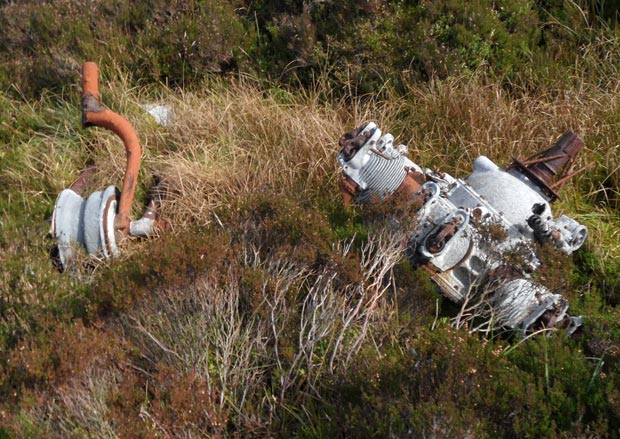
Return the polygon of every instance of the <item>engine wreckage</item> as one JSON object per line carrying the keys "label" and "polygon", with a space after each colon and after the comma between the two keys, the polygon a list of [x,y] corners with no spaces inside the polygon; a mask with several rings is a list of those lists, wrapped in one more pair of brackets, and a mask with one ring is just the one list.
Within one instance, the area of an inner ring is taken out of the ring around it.
{"label": "engine wreckage", "polygon": [[[444,294],[455,303],[465,305],[477,302],[478,308],[474,314],[489,322],[486,329],[509,328],[522,332],[540,328],[566,327],[571,332],[581,325],[581,317],[567,316],[568,300],[536,282],[532,274],[540,264],[533,243],[548,243],[568,255],[580,248],[587,236],[587,228],[568,216],[553,217],[551,205],[558,197],[556,190],[578,172],[567,173],[584,142],[572,132],[565,133],[554,146],[523,161],[516,160],[503,170],[484,155],[474,160],[472,173],[465,180],[422,168],[408,158],[406,145],[394,145],[394,136],[383,134],[374,122],[344,134],[339,141],[341,148],[338,159],[343,171],[341,187],[345,200],[366,203],[375,199],[383,200],[396,195],[403,197],[415,213],[414,226],[407,230],[407,253],[413,266],[426,269]],[[88,171],[57,197],[51,221],[51,234],[57,241],[61,269],[65,268],[74,254],[74,247],[84,247],[91,255],[118,256],[118,243],[128,236],[149,236],[159,229],[167,229],[167,222],[157,214],[159,202],[156,187],[141,219],[133,221],[130,217],[141,157],[141,148],[133,127],[127,120],[99,104],[98,65],[88,61],[83,67],[82,120],[83,126],[99,126],[113,131],[125,144],[127,164],[121,192],[112,185],[85,198],[80,194],[84,189]],[[509,262],[506,256],[519,253],[522,263]]]}
{"label": "engine wreckage", "polygon": [[[484,317],[486,329],[508,328],[522,333],[543,328],[565,327],[571,333],[582,324],[582,317],[569,317],[567,298],[537,283],[532,274],[540,265],[533,243],[548,243],[568,255],[580,248],[587,236],[587,227],[564,215],[554,218],[550,206],[558,197],[556,190],[579,171],[571,173],[567,171],[584,144],[578,136],[571,132],[565,133],[554,146],[523,161],[515,160],[504,170],[483,155],[473,162],[473,172],[465,179],[455,178],[448,174],[423,169],[408,158],[406,145],[395,145],[393,135],[383,134],[374,122],[344,134],[338,142],[342,148],[337,158],[343,172],[341,190],[347,203],[353,200],[363,204],[375,199],[382,200],[398,194],[411,204],[416,216],[412,230],[407,230],[407,253],[412,266],[426,269],[447,298],[464,306],[479,301],[479,315]],[[520,254],[522,263],[510,262],[506,255]]]}

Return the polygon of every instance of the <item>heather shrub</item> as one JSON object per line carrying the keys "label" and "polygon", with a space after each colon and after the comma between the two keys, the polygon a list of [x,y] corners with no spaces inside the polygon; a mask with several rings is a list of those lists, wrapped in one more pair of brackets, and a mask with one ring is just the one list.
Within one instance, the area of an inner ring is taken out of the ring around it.
{"label": "heather shrub", "polygon": [[[286,430],[300,428],[298,415],[290,413],[321,400],[324,380],[348,369],[376,327],[382,328],[386,314],[391,308],[387,295],[392,268],[402,257],[400,240],[384,233],[370,236],[357,255],[358,282],[338,281],[351,267],[340,262],[353,251],[351,243],[342,243],[330,249],[328,258],[310,264],[293,256],[295,246],[303,246],[312,241],[313,236],[305,236],[292,245],[286,240],[273,240],[281,231],[268,222],[247,223],[254,213],[249,209],[247,218],[223,225],[236,237],[232,245],[233,250],[222,265],[205,264],[190,283],[165,282],[153,285],[149,294],[142,297],[118,319],[116,325],[130,342],[133,350],[140,353],[139,368],[146,373],[140,378],[148,383],[149,395],[140,405],[140,412],[154,434],[244,435],[274,431],[277,425]],[[281,251],[269,251],[267,243]],[[260,208],[265,201],[254,200]]]}
{"label": "heather shrub", "polygon": [[[600,36],[614,31],[609,25],[610,12],[596,2],[514,1],[489,2],[485,0],[471,2],[455,1],[405,3],[386,0],[358,2],[313,2],[302,5],[285,2],[246,2],[245,19],[256,21],[257,37],[252,54],[260,76],[290,83],[312,84],[321,73],[329,78],[329,82],[337,91],[359,95],[384,92],[386,83],[403,93],[412,82],[457,76],[469,72],[478,72],[501,81],[512,91],[553,83],[577,62],[591,70],[592,74],[609,73],[617,69],[617,61],[612,61],[608,53],[617,53],[614,42]],[[602,58],[612,62],[599,63]]]}
{"label": "heather shrub", "polygon": [[573,434],[600,437],[615,435],[617,414],[597,405],[615,392],[607,374],[599,375],[597,359],[590,360],[581,355],[575,344],[561,337],[541,337],[512,347],[504,341],[483,339],[440,325],[433,331],[426,330],[402,341],[398,349],[386,349],[380,358],[371,352],[365,352],[346,377],[339,381],[335,391],[329,393],[332,406],[331,417],[337,419],[338,432],[347,436],[364,437],[377,433],[382,436],[413,434],[417,436],[496,437],[506,438],[529,437],[559,437],[570,430]]}
{"label": "heather shrub", "polygon": [[182,288],[194,282],[203,271],[210,267],[222,265],[229,256],[225,250],[230,242],[228,236],[216,230],[189,229],[177,234],[169,234],[151,242],[148,251],[148,259],[139,253],[134,253],[122,262],[114,264],[102,273],[86,294],[85,305],[89,316],[120,312],[131,307],[135,302],[151,292],[155,288],[163,284],[177,286]]}
{"label": "heather shrub", "polygon": [[14,83],[17,94],[38,95],[45,90],[58,91],[73,84],[82,62],[88,59],[116,65],[140,78],[140,83],[165,83],[171,86],[194,87],[213,77],[229,73],[254,76],[262,83],[310,87],[322,80],[332,89],[326,95],[379,93],[387,82],[402,94],[412,82],[457,76],[467,72],[481,72],[488,77],[498,79],[510,90],[529,89],[561,80],[566,70],[577,64],[586,68],[592,75],[617,73],[617,39],[616,22],[608,4],[593,1],[565,2],[541,0],[524,2],[511,0],[496,2],[487,0],[402,3],[390,0],[354,2],[225,1],[202,0],[189,2],[152,0],[138,4],[116,1],[90,4],[78,0],[66,0],[50,4],[31,1],[1,4],[0,25],[5,31],[0,38],[0,89],[9,91]]}
{"label": "heather shrub", "polygon": [[[3,54],[29,50],[28,37],[40,46],[54,40],[76,50],[64,32],[83,31],[108,42],[109,54],[101,57],[103,101],[133,123],[144,146],[144,158],[133,216],[138,217],[154,181],[162,182],[162,213],[172,228],[152,238],[124,240],[120,259],[105,261],[82,254],[76,265],[61,275],[50,263],[46,221],[57,195],[88,164],[98,168],[88,190],[121,182],[125,157],[118,139],[103,130],[81,131],[76,93],[27,98],[34,88],[13,97],[0,91],[0,258],[0,425],[0,437],[201,437],[205,436],[358,437],[378,436],[463,437],[618,437],[619,422],[617,270],[618,83],[613,74],[616,39],[610,28],[601,41],[587,46],[591,34],[575,25],[584,19],[574,3],[540,2],[520,11],[515,3],[505,2],[506,13],[466,20],[470,11],[482,11],[486,2],[405,5],[393,2],[324,2],[254,2],[245,10],[207,2],[88,5],[102,13],[95,27],[71,23],[56,25],[56,16],[75,11],[62,1],[54,12],[48,4],[25,3],[23,14],[0,15],[12,31],[3,36]],[[566,128],[578,132],[587,143],[576,167],[595,164],[564,187],[553,212],[566,214],[589,226],[588,243],[571,259],[547,252],[538,279],[570,298],[571,314],[584,314],[585,324],[572,341],[558,332],[521,341],[506,334],[470,335],[467,325],[456,331],[449,323],[460,310],[441,298],[427,273],[412,269],[401,253],[407,229],[415,220],[413,213],[392,204],[344,208],[337,192],[338,167],[334,160],[339,134],[370,119],[407,145],[415,162],[464,178],[474,158],[483,153],[501,165],[552,144]],[[260,47],[247,47],[248,55],[272,58],[260,65],[266,75],[287,81],[287,88],[246,78],[230,81],[193,82],[223,67],[215,61],[232,52],[241,71],[244,63],[224,41],[260,36]],[[414,37],[435,22],[446,28],[438,49],[458,73],[439,80],[440,65],[428,53],[429,81],[418,83],[400,55],[410,47],[395,34]],[[154,101],[168,103],[176,115],[172,126],[157,126],[138,104]],[[237,37],[201,34],[190,18],[209,15]],[[26,81],[38,52],[0,64],[0,77],[12,68]],[[520,63],[553,48],[549,76],[535,69],[549,64]],[[386,85],[374,98],[335,97],[355,90],[354,76],[360,91]],[[581,56],[573,71],[555,77],[552,70],[577,53]],[[533,23],[531,34],[510,19],[536,20],[546,16],[543,29]],[[508,79],[528,71],[526,84],[491,76],[496,65]],[[143,84],[164,81],[171,74],[170,84],[192,84],[184,90]],[[309,84],[318,69],[323,74],[311,89],[294,89],[290,84]],[[424,13],[428,22],[406,28],[415,15]],[[13,23],[30,30],[30,15],[38,32],[29,37]],[[376,70],[397,60],[402,72]],[[176,41],[174,32],[187,28],[191,39]],[[133,59],[127,60],[126,41],[134,42]],[[242,35],[235,18],[244,20],[249,33]],[[407,80],[384,84],[390,74]],[[354,63],[367,59],[365,72]],[[361,34],[360,28],[387,32]],[[67,79],[50,77],[58,87]],[[387,40],[400,50],[382,47]]]}
{"label": "heather shrub", "polygon": [[144,82],[163,82],[173,85],[186,85],[203,80],[208,74],[221,74],[237,68],[237,51],[246,45],[247,32],[236,14],[232,3],[207,1],[183,2],[163,2],[156,0],[136,4],[119,1],[90,3],[76,0],[67,0],[51,4],[35,2],[8,3],[1,5],[0,26],[4,31],[0,39],[0,57],[3,66],[0,72],[0,90],[8,90],[11,84],[16,84],[20,93],[37,96],[44,90],[58,91],[75,83],[82,63],[88,60],[120,65],[131,72],[138,73]]}

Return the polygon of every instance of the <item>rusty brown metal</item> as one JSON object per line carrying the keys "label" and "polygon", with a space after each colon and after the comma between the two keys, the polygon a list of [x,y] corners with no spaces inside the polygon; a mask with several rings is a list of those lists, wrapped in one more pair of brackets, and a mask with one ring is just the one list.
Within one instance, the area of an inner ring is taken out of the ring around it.
{"label": "rusty brown metal", "polygon": [[339,186],[340,190],[345,206],[350,206],[351,202],[355,196],[359,193],[359,188],[357,184],[353,180],[348,177],[343,175],[339,182]]}
{"label": "rusty brown metal", "polygon": [[77,179],[71,184],[69,188],[79,195],[83,195],[82,194],[88,183],[88,180],[94,175],[96,171],[95,167],[91,166],[81,171]]}
{"label": "rusty brown metal", "polygon": [[114,220],[114,231],[122,236],[129,235],[130,213],[136,187],[141,159],[141,147],[134,129],[128,121],[118,114],[101,105],[98,84],[98,68],[95,62],[87,62],[83,64],[82,77],[82,126],[97,126],[108,129],[113,132],[123,141],[126,151],[127,163],[119,203],[118,211]]}
{"label": "rusty brown metal", "polygon": [[560,158],[565,157],[561,154],[535,159],[527,159],[521,162],[528,167],[535,164],[541,163]]}
{"label": "rusty brown metal", "polygon": [[165,183],[158,178],[155,178],[155,183],[150,190],[149,199],[142,216],[142,218],[147,218],[155,221],[154,226],[154,231],[166,231],[171,229],[171,223],[166,219],[160,216],[161,201],[164,198],[167,191]]}
{"label": "rusty brown metal", "polygon": [[[412,170],[406,169],[407,175],[399,187],[393,195],[403,197],[413,197],[414,202],[420,202],[420,207],[423,203],[422,198],[426,196],[424,193],[420,196],[419,192],[425,180],[424,175],[418,172]],[[351,179],[345,175],[343,175],[339,182],[339,188],[345,205],[349,206],[354,198],[360,193],[359,186]]]}
{"label": "rusty brown metal", "polygon": [[372,132],[369,131],[364,134],[361,134],[365,126],[361,126],[349,131],[339,138],[339,145],[343,148],[342,150],[346,161],[350,160],[356,153],[368,140],[372,136]]}
{"label": "rusty brown metal", "polygon": [[[566,131],[558,140],[554,146],[545,150],[539,152],[522,161],[516,159],[507,169],[514,168],[525,175],[538,186],[549,198],[551,203],[560,197],[554,190],[561,188],[562,184],[579,172],[568,175],[568,170],[580,151],[584,146],[583,140],[577,135],[570,131]],[[557,175],[557,183],[553,182]]]}
{"label": "rusty brown metal", "polygon": [[551,187],[555,190],[559,190],[566,182],[582,172],[594,166],[594,163],[590,163],[577,170],[566,175],[560,179],[555,182]]}
{"label": "rusty brown metal", "polygon": [[584,146],[583,140],[573,132],[568,131],[562,135],[555,145],[539,154],[545,161],[533,164],[528,168],[549,185],[551,185],[554,177],[558,174],[562,174],[567,165],[573,161]]}
{"label": "rusty brown metal", "polygon": [[441,251],[444,247],[446,242],[456,233],[461,222],[460,218],[456,217],[450,221],[444,224],[436,234],[432,235],[428,238],[428,248],[431,253],[437,253]]}
{"label": "rusty brown metal", "polygon": [[418,192],[421,188],[425,180],[424,175],[417,172],[412,171],[408,171],[407,175],[395,193],[402,194],[413,196]]}

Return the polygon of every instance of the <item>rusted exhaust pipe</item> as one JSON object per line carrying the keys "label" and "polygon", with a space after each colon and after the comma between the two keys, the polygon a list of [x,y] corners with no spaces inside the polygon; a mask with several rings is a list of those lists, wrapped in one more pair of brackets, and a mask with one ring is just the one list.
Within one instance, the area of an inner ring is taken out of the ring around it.
{"label": "rusted exhaust pipe", "polygon": [[118,210],[114,220],[114,229],[119,238],[128,235],[130,231],[130,214],[135,192],[141,159],[141,147],[133,126],[123,117],[100,104],[98,81],[98,65],[93,62],[85,62],[82,71],[82,123],[83,127],[98,126],[111,130],[123,141],[126,152],[127,164],[120,196]]}
{"label": "rusted exhaust pipe", "polygon": [[130,215],[136,187],[141,159],[141,147],[137,136],[132,126],[125,118],[101,105],[98,84],[98,66],[92,62],[87,62],[83,65],[82,76],[82,123],[84,127],[97,126],[108,129],[113,132],[123,141],[126,152],[127,163],[121,191],[112,185],[100,191],[96,191],[84,199],[81,194],[86,186],[86,178],[95,171],[83,172],[70,188],[63,190],[57,197],[51,223],[51,231],[57,242],[61,264],[64,269],[73,255],[76,244],[84,248],[91,255],[102,255],[107,258],[120,255],[117,243],[126,236],[150,236],[156,228],[164,228],[168,223],[157,218],[158,199],[153,198],[142,218],[131,222]]}

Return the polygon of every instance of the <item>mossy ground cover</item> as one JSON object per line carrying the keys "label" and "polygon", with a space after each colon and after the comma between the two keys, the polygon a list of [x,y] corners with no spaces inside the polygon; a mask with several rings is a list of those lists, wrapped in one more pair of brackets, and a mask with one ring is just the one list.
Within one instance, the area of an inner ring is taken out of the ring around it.
{"label": "mossy ground cover", "polygon": [[[509,1],[485,21],[482,1],[471,6],[479,15],[470,29],[460,2],[446,2],[440,9],[424,2],[409,9],[399,3],[369,2],[357,15],[366,48],[399,42],[391,32],[400,32],[406,14],[421,14],[428,19],[410,30],[412,39],[431,38],[424,51],[441,42],[452,67],[419,83],[413,74],[400,83],[381,83],[387,76],[348,80],[334,69],[299,66],[316,75],[308,88],[286,87],[262,77],[204,78],[214,67],[199,58],[216,56],[206,49],[217,36],[223,52],[235,54],[244,38],[260,33],[260,46],[246,53],[273,67],[270,57],[279,53],[325,57],[311,42],[326,34],[312,31],[322,13],[330,27],[347,14],[347,5],[327,2],[313,11],[285,3],[254,3],[256,22],[252,32],[231,25],[204,36],[180,58],[174,55],[184,43],[169,25],[198,34],[192,19],[218,15],[211,24],[218,29],[243,10],[199,2],[165,5],[148,1],[144,10],[121,3],[92,3],[98,25],[83,26],[79,19],[63,28],[55,17],[85,7],[79,2],[64,2],[53,11],[47,4],[3,5],[3,19],[22,31],[3,34],[2,55],[20,53],[1,68],[3,89],[0,93],[0,364],[0,437],[17,437],[616,437],[620,436],[620,247],[618,123],[620,83],[614,73],[615,34],[611,17],[598,31],[607,38],[593,44],[583,30],[565,35],[559,26],[524,28],[543,9],[575,27],[575,8],[537,1],[529,10]],[[577,165],[595,164],[565,187],[554,209],[587,225],[591,236],[570,261],[553,260],[540,272],[555,290],[569,297],[572,313],[586,317],[582,332],[569,340],[560,333],[519,340],[502,333],[485,336],[451,328],[450,320],[458,310],[443,301],[425,273],[411,270],[400,249],[401,232],[392,228],[384,209],[344,208],[337,192],[337,140],[343,131],[373,119],[408,146],[413,161],[460,176],[468,175],[472,160],[483,153],[501,165],[550,145],[567,128],[583,136],[587,146]],[[145,150],[134,216],[138,216],[155,179],[166,189],[161,211],[173,227],[155,238],[123,242],[121,258],[107,262],[82,255],[69,270],[60,274],[51,262],[48,218],[56,196],[87,166],[96,166],[88,191],[122,181],[125,151],[116,137],[99,129],[81,130],[77,68],[72,64],[57,77],[57,61],[69,52],[75,64],[85,56],[96,56],[102,66],[102,102],[132,121]],[[562,75],[533,68],[530,82],[520,57],[536,62],[526,49],[533,32],[559,47],[554,66],[570,55],[573,67]],[[158,127],[139,104],[158,101],[170,105],[175,115],[172,126]],[[110,49],[104,57],[85,40],[64,33],[78,32],[89,37],[104,36]],[[461,51],[471,32],[487,35],[489,22],[502,31]],[[129,41],[139,41],[133,60],[117,49]],[[26,66],[39,56],[53,63],[39,72]],[[514,33],[524,39],[518,52],[501,32]],[[484,64],[504,66],[504,76],[478,68]],[[345,93],[367,89],[378,92],[373,98]],[[265,27],[272,6],[280,19]],[[377,21],[364,21],[365,14],[379,12]],[[353,40],[336,33],[342,45]],[[306,25],[304,35],[289,31]]]}

